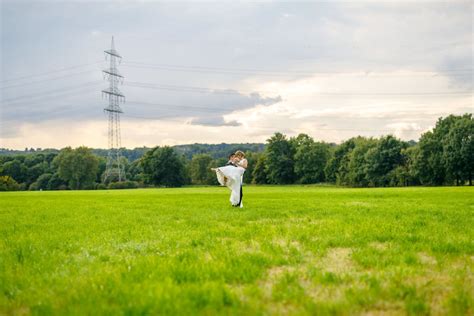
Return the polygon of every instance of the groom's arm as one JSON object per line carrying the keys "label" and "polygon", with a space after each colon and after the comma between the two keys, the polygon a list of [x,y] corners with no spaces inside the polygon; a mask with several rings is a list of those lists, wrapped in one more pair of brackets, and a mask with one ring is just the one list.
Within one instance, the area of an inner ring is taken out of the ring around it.
{"label": "groom's arm", "polygon": [[244,159],[238,162],[239,167],[240,166],[246,169],[248,165],[248,163],[246,159]]}

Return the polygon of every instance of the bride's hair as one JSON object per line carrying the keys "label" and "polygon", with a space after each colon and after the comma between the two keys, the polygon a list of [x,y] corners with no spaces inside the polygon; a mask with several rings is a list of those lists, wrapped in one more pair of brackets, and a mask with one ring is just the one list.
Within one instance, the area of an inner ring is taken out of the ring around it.
{"label": "bride's hair", "polygon": [[237,150],[235,153],[235,155],[242,155],[240,156],[245,157],[245,153],[243,151]]}

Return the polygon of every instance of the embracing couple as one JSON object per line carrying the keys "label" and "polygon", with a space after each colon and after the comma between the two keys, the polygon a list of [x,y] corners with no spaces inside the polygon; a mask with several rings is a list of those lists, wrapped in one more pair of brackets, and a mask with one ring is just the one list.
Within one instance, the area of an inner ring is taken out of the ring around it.
{"label": "embracing couple", "polygon": [[230,201],[233,206],[243,208],[242,198],[243,194],[242,189],[243,175],[247,167],[248,163],[244,153],[239,150],[229,156],[229,159],[226,165],[218,168],[210,168],[216,172],[218,182],[223,186],[227,186],[231,191]]}

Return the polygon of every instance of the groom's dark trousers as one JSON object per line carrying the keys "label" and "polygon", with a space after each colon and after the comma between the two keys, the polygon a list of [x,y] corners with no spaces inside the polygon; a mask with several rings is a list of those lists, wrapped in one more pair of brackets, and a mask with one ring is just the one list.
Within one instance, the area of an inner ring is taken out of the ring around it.
{"label": "groom's dark trousers", "polygon": [[240,198],[238,206],[239,205],[240,206],[242,202],[243,192],[242,187],[242,183],[240,186]]}
{"label": "groom's dark trousers", "polygon": [[239,206],[241,206],[243,194],[242,186],[243,182],[243,176],[242,174],[242,179],[240,187],[240,199],[238,205]]}

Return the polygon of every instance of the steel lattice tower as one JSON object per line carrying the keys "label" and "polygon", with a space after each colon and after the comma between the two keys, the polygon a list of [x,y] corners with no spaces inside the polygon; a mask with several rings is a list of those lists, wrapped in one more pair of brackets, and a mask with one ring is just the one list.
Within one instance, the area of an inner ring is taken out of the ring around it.
{"label": "steel lattice tower", "polygon": [[107,182],[115,180],[121,181],[125,180],[125,176],[124,167],[121,161],[121,151],[120,153],[121,143],[120,116],[123,112],[120,107],[120,103],[125,101],[125,97],[118,88],[118,85],[123,83],[124,78],[119,72],[117,68],[117,64],[120,64],[122,58],[115,48],[114,39],[112,36],[111,46],[111,50],[105,50],[105,59],[109,58],[110,63],[109,68],[103,70],[104,78],[109,81],[109,87],[101,92],[108,100],[108,106],[104,110],[108,115],[108,145],[109,149],[107,159],[106,168],[103,181]]}

